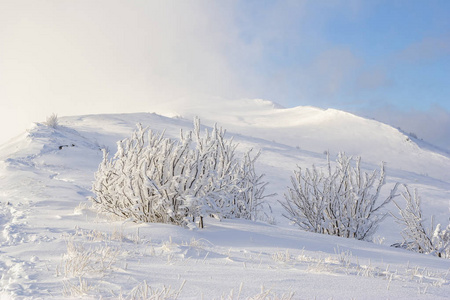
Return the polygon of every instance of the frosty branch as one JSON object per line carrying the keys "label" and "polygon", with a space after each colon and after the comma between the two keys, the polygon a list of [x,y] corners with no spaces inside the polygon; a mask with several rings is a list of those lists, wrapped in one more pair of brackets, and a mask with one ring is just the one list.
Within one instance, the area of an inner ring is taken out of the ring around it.
{"label": "frosty branch", "polygon": [[404,207],[395,201],[394,202],[398,209],[400,216],[396,216],[393,214],[399,224],[403,225],[402,235],[404,239],[404,243],[397,245],[399,246],[416,252],[430,254],[445,258],[450,258],[450,224],[447,225],[446,229],[441,229],[440,223],[435,226],[433,220],[431,222],[431,227],[427,229],[422,222],[424,221],[420,204],[421,200],[416,189],[413,194],[405,184],[402,196],[406,203]]}

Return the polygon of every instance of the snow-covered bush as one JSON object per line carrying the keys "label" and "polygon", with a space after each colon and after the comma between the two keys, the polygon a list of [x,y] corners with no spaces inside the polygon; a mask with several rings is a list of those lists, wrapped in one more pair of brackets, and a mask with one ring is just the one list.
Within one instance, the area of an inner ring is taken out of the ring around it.
{"label": "snow-covered bush", "polygon": [[236,145],[232,139],[225,139],[225,130],[216,126],[210,131],[206,130],[204,134],[200,134],[200,122],[197,118],[194,123],[194,130],[186,133],[181,132],[179,140],[165,138],[163,134],[157,134],[144,128],[140,125],[130,138],[118,142],[118,151],[112,159],[108,159],[108,153],[104,150],[104,157],[96,174],[93,189],[95,196],[92,201],[99,211],[113,214],[122,218],[130,218],[135,221],[169,223],[186,226],[199,218],[201,228],[204,216],[210,215],[219,218],[236,218],[255,219],[266,184],[262,179],[263,175],[258,175],[255,170],[255,162],[258,156],[251,156],[250,151],[242,157],[237,157],[235,153]]}
{"label": "snow-covered bush", "polygon": [[44,121],[44,125],[48,126],[52,128],[57,128],[59,126],[59,122],[57,114],[53,113],[53,114],[47,117],[45,123]]}
{"label": "snow-covered bush", "polygon": [[400,217],[394,216],[400,224],[404,226],[402,233],[404,240],[404,242],[398,246],[417,252],[430,254],[445,258],[450,258],[450,224],[447,225],[446,229],[441,229],[441,224],[434,225],[432,220],[431,223],[431,228],[426,229],[423,223],[422,211],[420,205],[420,197],[415,189],[413,195],[405,184],[405,190],[402,194],[403,199],[406,201],[406,205],[403,209],[398,203],[394,201],[400,213]]}
{"label": "snow-covered bush", "polygon": [[314,166],[310,169],[303,170],[299,167],[291,178],[292,187],[288,188],[284,202],[280,202],[287,212],[284,216],[305,230],[320,233],[364,240],[368,240],[376,230],[379,223],[385,218],[386,214],[380,212],[381,208],[391,201],[395,196],[397,185],[391,190],[390,194],[385,200],[378,204],[378,200],[382,186],[385,184],[385,169],[383,163],[379,173],[375,170],[370,173],[361,171],[360,158],[354,159],[345,155],[344,153],[339,153],[334,171],[328,158],[328,173],[321,172]]}

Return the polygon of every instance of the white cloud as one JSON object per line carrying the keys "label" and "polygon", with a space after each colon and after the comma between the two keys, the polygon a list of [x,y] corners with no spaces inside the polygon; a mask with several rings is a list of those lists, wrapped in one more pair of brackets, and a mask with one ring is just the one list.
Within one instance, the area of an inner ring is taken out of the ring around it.
{"label": "white cloud", "polygon": [[[200,4],[203,2],[161,1],[142,2],[138,1],[63,1],[58,5],[54,6],[52,1],[43,6],[31,1],[29,9],[16,8],[16,13],[27,21],[21,22],[11,21],[12,30],[5,33],[6,56],[3,69],[13,84],[9,86],[9,95],[23,94],[24,98],[32,94],[38,99],[45,98],[49,100],[55,98],[90,102],[95,107],[97,102],[104,104],[112,101],[117,105],[122,106],[117,101],[128,101],[126,107],[130,106],[130,101],[137,105],[152,96],[168,98],[180,96],[193,92],[224,92],[229,90],[233,76],[223,53],[233,40],[232,33],[216,7]],[[19,79],[28,86],[29,94],[21,89],[15,79]]]}
{"label": "white cloud", "polygon": [[224,97],[234,97],[239,94],[240,85],[230,58],[239,51],[238,36],[231,18],[233,2],[224,3],[199,1],[118,1],[114,0],[94,1],[31,1],[16,0],[0,2],[0,94],[2,115],[0,127],[4,128],[11,120],[11,115],[4,114],[7,109],[14,112],[30,122],[43,120],[53,112],[63,115],[93,113],[152,111],[152,103],[200,94],[220,95]]}

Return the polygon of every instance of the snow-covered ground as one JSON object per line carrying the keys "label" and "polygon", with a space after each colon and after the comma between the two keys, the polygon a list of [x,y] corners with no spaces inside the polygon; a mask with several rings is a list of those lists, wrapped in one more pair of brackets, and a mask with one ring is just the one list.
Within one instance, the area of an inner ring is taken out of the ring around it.
{"label": "snow-covered ground", "polygon": [[[26,132],[0,147],[0,299],[61,299],[70,296],[92,299],[138,299],[149,286],[156,293],[167,293],[182,299],[242,299],[267,295],[270,300],[293,295],[292,299],[444,299],[450,295],[450,261],[389,246],[401,240],[401,227],[390,217],[381,224],[373,243],[309,233],[287,223],[278,200],[282,200],[292,172],[297,167],[325,166],[327,150],[333,160],[339,151],[361,156],[364,169],[375,170],[383,160],[387,166],[387,182],[382,193],[385,197],[396,181],[418,189],[424,214],[429,218],[434,215],[437,222],[448,224],[450,213],[450,155],[386,125],[336,110],[322,110],[312,107],[282,108],[268,101],[249,100],[236,103],[182,106],[151,113],[62,117],[55,129],[38,122]],[[92,196],[91,187],[95,172],[102,158],[102,147],[115,153],[117,141],[129,136],[138,122],[175,139],[181,129],[191,129],[193,116],[199,116],[203,125],[210,126],[217,122],[239,143],[238,152],[252,148],[263,151],[257,163],[257,171],[266,174],[267,193],[278,193],[266,199],[266,215],[259,221],[205,219],[205,229],[191,230],[164,224],[140,224],[109,219],[94,212],[87,197]],[[394,205],[390,204],[386,209],[396,213]]]}

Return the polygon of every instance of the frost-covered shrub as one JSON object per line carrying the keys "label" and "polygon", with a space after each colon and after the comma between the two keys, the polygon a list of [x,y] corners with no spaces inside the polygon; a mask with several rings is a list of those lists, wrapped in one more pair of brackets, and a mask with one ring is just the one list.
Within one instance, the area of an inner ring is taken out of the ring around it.
{"label": "frost-covered shrub", "polygon": [[252,157],[250,151],[242,157],[237,157],[235,153],[236,145],[232,139],[224,139],[225,131],[216,126],[210,131],[206,130],[204,134],[200,135],[200,122],[197,118],[194,123],[194,130],[186,133],[181,132],[179,140],[170,139],[145,129],[140,125],[130,138],[118,142],[118,151],[111,160],[105,150],[103,160],[96,174],[93,189],[95,196],[92,200],[99,211],[138,221],[168,223],[186,226],[197,218],[202,222],[204,216],[210,215],[219,218],[236,218],[255,219],[266,184],[262,179],[263,175],[257,175],[254,165],[258,155]]}
{"label": "frost-covered shrub", "polygon": [[57,114],[53,113],[53,114],[47,117],[45,123],[44,121],[44,125],[45,125],[52,128],[57,128],[59,126],[59,122]]}
{"label": "frost-covered shrub", "polygon": [[430,254],[445,258],[450,258],[450,224],[443,230],[440,223],[435,226],[431,220],[431,228],[426,229],[423,223],[422,211],[420,205],[420,197],[415,189],[413,195],[405,184],[405,190],[402,194],[403,199],[406,201],[406,205],[403,209],[398,203],[394,201],[400,213],[400,217],[395,216],[399,224],[404,226],[402,233],[404,240],[404,242],[398,246],[417,252]]}
{"label": "frost-covered shrub", "polygon": [[285,202],[280,202],[287,212],[284,216],[305,230],[320,233],[364,240],[368,240],[376,230],[379,223],[385,218],[386,214],[379,210],[394,198],[397,185],[392,189],[389,196],[383,202],[377,203],[381,189],[385,182],[385,171],[383,163],[379,172],[375,171],[369,173],[361,171],[360,158],[353,159],[340,152],[337,159],[334,171],[328,158],[328,173],[321,172],[314,166],[310,169],[303,170],[299,167],[291,178],[292,186],[285,195]]}

